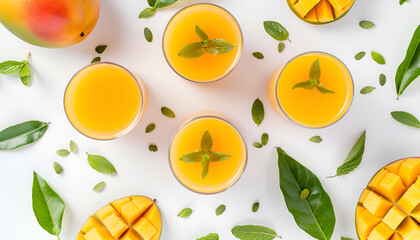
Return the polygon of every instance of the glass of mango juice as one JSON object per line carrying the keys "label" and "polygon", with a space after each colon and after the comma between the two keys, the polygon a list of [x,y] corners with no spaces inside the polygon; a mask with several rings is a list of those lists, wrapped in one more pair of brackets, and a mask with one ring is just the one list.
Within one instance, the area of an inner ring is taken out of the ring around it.
{"label": "glass of mango juice", "polygon": [[133,73],[121,66],[114,63],[104,62],[90,64],[75,74],[70,81],[66,89],[64,96],[64,107],[68,119],[75,129],[87,137],[99,140],[108,140],[116,138],[129,132],[138,122],[145,110],[147,99],[145,86]]}
{"label": "glass of mango juice", "polygon": [[169,161],[173,173],[180,183],[187,188],[195,192],[205,194],[212,194],[222,192],[237,182],[246,167],[247,161],[247,149],[244,141],[241,135],[238,131],[231,123],[218,113],[212,112],[200,112],[186,119],[176,132],[170,145],[169,154]]}
{"label": "glass of mango juice", "polygon": [[[242,52],[243,38],[241,30],[239,25],[233,16],[226,10],[216,5],[200,3],[189,6],[176,13],[169,22],[164,33],[163,40],[163,51],[166,59],[171,68],[180,76],[189,81],[200,83],[207,83],[214,82],[223,78],[229,74],[235,67],[239,61]],[[203,43],[202,49],[203,53],[200,57],[181,57],[180,52],[186,45],[194,43],[198,44]],[[212,42],[216,41],[221,39],[233,45],[232,49],[228,52],[221,54],[211,51]],[[199,37],[196,29],[197,26],[205,33],[208,39],[203,39]]]}
{"label": "glass of mango juice", "polygon": [[354,93],[354,89],[352,77],[346,66],[337,58],[329,54],[321,52],[309,52],[297,56],[279,67],[272,75],[268,85],[268,96],[272,107],[282,117],[304,127],[313,128],[321,128],[329,126],[341,119],[346,113],[351,105]]}

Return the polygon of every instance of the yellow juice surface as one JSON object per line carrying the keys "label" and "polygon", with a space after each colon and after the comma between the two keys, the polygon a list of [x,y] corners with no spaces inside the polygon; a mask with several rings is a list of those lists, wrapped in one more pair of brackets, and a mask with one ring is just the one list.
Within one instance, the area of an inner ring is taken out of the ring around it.
{"label": "yellow juice surface", "polygon": [[[204,116],[188,122],[178,130],[172,142],[170,149],[170,164],[175,175],[182,184],[191,190],[202,193],[216,193],[224,190],[236,182],[241,175],[246,165],[247,153],[245,144],[240,134],[234,127],[224,120],[217,117],[208,116]],[[211,150],[217,152],[227,155],[232,155],[229,159],[219,162],[210,162],[208,175],[203,180],[201,176],[202,166],[201,162],[193,163],[186,163],[179,160],[183,155],[192,152],[201,150],[201,143],[202,135],[207,129],[211,135],[213,140],[213,146]]]}
{"label": "yellow juice surface", "polygon": [[86,136],[97,139],[111,139],[120,136],[133,127],[141,114],[143,98],[139,84],[134,76],[125,69],[117,65],[109,63],[101,63],[88,66],[76,74],[69,84],[66,91],[64,103],[67,115],[70,121],[76,129]]}
{"label": "yellow juice surface", "polygon": [[[198,82],[209,82],[217,80],[228,74],[236,65],[239,60],[242,50],[242,36],[240,28],[235,19],[225,10],[219,7],[209,4],[197,4],[186,8],[177,13],[169,23],[165,32],[163,42],[163,50],[169,64],[178,74],[187,79]],[[209,39],[223,39],[234,45],[235,49],[228,53],[215,55],[207,53],[198,58],[189,59],[178,56],[179,51],[186,45],[195,42],[200,42],[195,30],[196,24],[208,35]]]}
{"label": "yellow juice surface", "polygon": [[[308,53],[297,57],[273,74],[269,88],[269,94],[277,96],[269,96],[272,105],[277,107],[287,117],[291,120],[303,126],[314,128],[324,127],[332,124],[340,119],[347,111],[351,104],[354,92],[352,78],[348,70],[342,62],[330,55],[323,53]],[[297,88],[293,90],[292,89],[295,84],[309,80],[309,73],[312,65],[317,58],[320,61],[321,75],[320,81],[321,85],[336,93],[332,94],[322,94],[316,88],[309,90]],[[277,86],[273,89],[273,85],[277,82]]]}

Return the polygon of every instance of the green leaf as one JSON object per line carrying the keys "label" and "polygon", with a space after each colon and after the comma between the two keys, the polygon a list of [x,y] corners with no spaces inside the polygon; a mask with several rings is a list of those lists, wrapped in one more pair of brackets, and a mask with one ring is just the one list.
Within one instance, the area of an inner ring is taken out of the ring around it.
{"label": "green leaf", "polygon": [[306,200],[310,194],[310,191],[307,189],[305,189],[301,191],[300,196],[299,196],[301,200]]}
{"label": "green leaf", "polygon": [[402,111],[393,111],[395,112],[391,112],[391,116],[397,121],[405,125],[417,128],[420,128],[420,123],[418,119],[410,113]]}
{"label": "green leaf", "polygon": [[360,52],[355,55],[355,59],[357,60],[361,60],[366,54],[366,52],[362,52],[364,51]]}
{"label": "green leaf", "polygon": [[371,53],[372,59],[376,62],[381,65],[385,65],[386,62],[385,61],[384,57],[379,53],[375,51],[372,51]]}
{"label": "green leaf", "polygon": [[253,52],[252,54],[255,58],[260,59],[264,59],[264,55],[260,52]]}
{"label": "green leaf", "polygon": [[196,58],[200,57],[206,53],[206,50],[204,46],[201,42],[193,42],[195,43],[188,44],[181,49],[178,54],[178,56],[185,58]]}
{"label": "green leaf", "polygon": [[107,174],[116,174],[117,172],[115,168],[107,159],[102,156],[98,155],[93,155],[86,153],[88,157],[87,159],[90,166],[95,170],[100,173]]}
{"label": "green leaf", "polygon": [[206,152],[210,151],[213,145],[213,141],[211,136],[208,130],[206,130],[202,136],[201,143],[201,150],[205,152]]}
{"label": "green leaf", "polygon": [[150,7],[149,7],[145,9],[139,14],[138,18],[142,19],[143,18],[149,18],[153,16],[155,12],[155,10],[154,10]]}
{"label": "green leaf", "polygon": [[335,92],[330,90],[325,87],[321,86],[316,86],[317,90],[323,94],[334,94]]}
{"label": "green leaf", "polygon": [[77,153],[77,147],[74,141],[72,139],[69,144],[70,152],[74,154]]}
{"label": "green leaf", "polygon": [[255,148],[261,148],[264,146],[262,144],[258,142],[254,142],[253,145]]}
{"label": "green leaf", "polygon": [[415,31],[408,48],[404,59],[398,68],[395,79],[397,95],[399,97],[410,84],[416,79],[420,76],[420,24]]}
{"label": "green leaf", "polygon": [[312,137],[308,140],[314,143],[318,143],[322,142],[322,138],[319,136],[317,135]]}
{"label": "green leaf", "polygon": [[319,59],[316,59],[312,65],[310,71],[309,75],[309,79],[312,80],[318,81],[319,80],[321,76],[321,72],[320,63]]}
{"label": "green leaf", "polygon": [[202,158],[205,153],[201,151],[197,152],[195,152],[186,154],[182,156],[179,160],[188,163],[197,162],[201,162]]}
{"label": "green leaf", "polygon": [[255,124],[257,124],[258,127],[261,124],[264,119],[265,111],[264,113],[264,108],[263,104],[260,99],[257,98],[254,102],[252,106],[252,112],[251,110],[253,120]]}
{"label": "green leaf", "polygon": [[171,5],[175,3],[176,2],[178,1],[176,0],[148,0],[149,4],[152,2],[154,2],[154,4],[150,6],[153,7],[157,8],[155,9],[166,7]]}
{"label": "green leaf", "polygon": [[101,57],[97,56],[99,57],[94,57],[96,58],[92,59],[91,63],[100,62],[101,61]]}
{"label": "green leaf", "polygon": [[158,150],[158,149],[157,145],[153,144],[150,144],[148,148],[149,150],[149,151],[153,152],[157,152]]}
{"label": "green leaf", "polygon": [[365,29],[370,29],[376,25],[373,23],[373,22],[365,20],[364,20],[360,22],[359,25],[361,27]]}
{"label": "green leaf", "polygon": [[206,179],[204,178],[208,175],[210,163],[209,157],[205,155],[206,156],[203,156],[201,161],[202,165],[202,170],[201,175],[202,179]]}
{"label": "green leaf", "polygon": [[284,42],[280,42],[278,45],[278,52],[281,53],[283,52],[286,46]]}
{"label": "green leaf", "polygon": [[152,42],[153,38],[153,35],[150,29],[146,27],[144,29],[144,34],[146,41],[151,42]]}
{"label": "green leaf", "polygon": [[232,156],[230,155],[226,155],[216,152],[207,152],[206,154],[209,158],[210,162],[218,162],[226,160],[230,158]]}
{"label": "green leaf", "polygon": [[206,45],[205,50],[209,53],[214,55],[221,54],[225,54],[233,50],[234,50],[235,46],[232,44],[222,39],[212,39],[207,42],[207,47]]}
{"label": "green leaf", "polygon": [[162,107],[161,109],[161,113],[165,116],[170,118],[174,118],[176,117],[174,112],[170,109],[166,107]]}
{"label": "green leaf", "polygon": [[145,130],[146,133],[149,133],[155,130],[156,127],[154,123],[152,123],[148,125]]}
{"label": "green leaf", "polygon": [[48,123],[37,121],[29,121],[22,123],[9,127],[5,129],[0,132],[0,150],[10,150],[18,148],[32,143],[38,140],[44,135],[48,128]]}
{"label": "green leaf", "polygon": [[237,238],[241,240],[271,240],[277,237],[277,238],[281,238],[275,231],[269,228],[263,226],[253,225],[242,225],[238,226],[235,226],[231,231],[233,235]]}
{"label": "green leaf", "polygon": [[362,94],[368,94],[375,90],[377,88],[372,86],[367,86],[363,88],[362,88],[360,92]]}
{"label": "green leaf", "polygon": [[[280,176],[280,187],[284,197],[288,210],[293,216],[298,226],[303,230],[313,237],[320,240],[330,240],[334,230],[336,220],[335,218],[334,209],[330,198],[323,188],[318,178],[308,169],[286,154],[281,148],[277,148],[278,156],[278,161]],[[303,189],[308,189],[311,194],[307,199],[303,200],[300,199],[300,194]]]}
{"label": "green leaf", "polygon": [[26,62],[20,71],[19,74],[21,81],[25,86],[28,86],[30,84],[31,80],[31,72],[32,72],[30,67],[29,62]]}
{"label": "green leaf", "polygon": [[341,240],[354,240],[354,239],[346,237],[341,237]]}
{"label": "green leaf", "polygon": [[384,86],[386,83],[386,77],[382,72],[379,77],[379,82],[381,86]]}
{"label": "green leaf", "polygon": [[15,73],[19,71],[24,67],[25,63],[16,61],[7,61],[0,63],[0,73],[3,74],[11,74]]}
{"label": "green leaf", "polygon": [[63,171],[63,169],[61,165],[55,161],[54,160],[53,167],[54,169],[57,174],[61,174]]}
{"label": "green leaf", "polygon": [[268,142],[269,138],[269,135],[267,133],[263,133],[261,137],[261,142],[262,146],[266,146]]}
{"label": "green leaf", "polygon": [[287,30],[279,23],[274,21],[265,21],[264,24],[264,28],[267,33],[272,37],[277,40],[281,41],[285,40],[289,40],[289,34]]}
{"label": "green leaf", "polygon": [[100,182],[94,186],[93,191],[97,192],[101,192],[105,186],[105,182],[103,181],[101,182]]}
{"label": "green leaf", "polygon": [[56,151],[57,155],[63,157],[67,156],[71,153],[67,150],[65,149],[60,149]]}
{"label": "green leaf", "polygon": [[362,160],[363,155],[364,153],[365,147],[366,131],[364,131],[355,144],[347,156],[343,164],[337,168],[336,176],[339,176],[347,174],[351,172],[359,166]]}
{"label": "green leaf", "polygon": [[98,45],[95,49],[95,51],[99,54],[101,54],[106,50],[107,46],[108,45]]}
{"label": "green leaf", "polygon": [[179,212],[177,216],[181,218],[188,218],[192,213],[193,212],[191,208],[185,208],[183,209]]}
{"label": "green leaf", "polygon": [[312,80],[308,80],[308,81],[298,83],[293,86],[292,89],[293,90],[297,88],[308,89],[306,90],[311,90],[316,86],[310,81]]}
{"label": "green leaf", "polygon": [[252,206],[252,212],[254,212],[254,213],[258,211],[259,210],[259,206],[260,206],[259,202],[255,202]]}
{"label": "green leaf", "polygon": [[45,180],[34,171],[33,183],[32,190],[32,203],[33,211],[40,226],[49,233],[58,237],[61,231],[64,209],[65,211],[65,205],[63,201],[60,197],[48,184]]}
{"label": "green leaf", "polygon": [[401,5],[402,5],[408,1],[409,0],[400,0],[399,3]]}
{"label": "green leaf", "polygon": [[214,233],[211,233],[203,237],[196,239],[197,240],[219,240],[219,238],[218,234]]}
{"label": "green leaf", "polygon": [[226,206],[222,204],[223,205],[221,205],[218,207],[217,208],[215,211],[216,215],[218,216],[224,213],[226,209]]}
{"label": "green leaf", "polygon": [[195,31],[201,42],[208,41],[209,39],[207,34],[197,25],[195,27]]}

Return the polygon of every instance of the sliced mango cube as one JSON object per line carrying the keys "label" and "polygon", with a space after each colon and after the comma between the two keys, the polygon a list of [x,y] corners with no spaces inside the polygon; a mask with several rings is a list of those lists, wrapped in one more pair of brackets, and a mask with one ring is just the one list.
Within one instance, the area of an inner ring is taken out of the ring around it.
{"label": "sliced mango cube", "polygon": [[342,9],[352,1],[350,0],[328,0],[333,7],[337,10],[341,10]]}
{"label": "sliced mango cube", "polygon": [[420,189],[415,186],[416,185],[411,185],[408,189],[403,195],[398,202],[397,205],[407,212],[410,213],[419,205],[420,201]]}
{"label": "sliced mango cube", "polygon": [[152,238],[156,233],[157,232],[153,225],[145,218],[143,217],[141,217],[139,221],[133,227],[136,232],[140,235],[143,240],[151,240]]}
{"label": "sliced mango cube", "polygon": [[368,238],[368,240],[387,240],[393,235],[394,231],[385,224],[386,223],[380,222],[372,231],[369,235]]}
{"label": "sliced mango cube", "polygon": [[142,196],[132,196],[131,199],[133,204],[140,210],[140,214],[143,215],[146,211],[148,209],[154,204],[154,201],[149,198]]}
{"label": "sliced mango cube", "polygon": [[419,240],[420,238],[420,228],[418,224],[411,218],[407,218],[403,223],[398,230],[398,233],[402,236],[404,240]]}
{"label": "sliced mango cube", "polygon": [[101,228],[94,228],[92,229],[87,233],[85,235],[86,240],[114,240],[114,239],[110,234],[104,227],[99,227]]}
{"label": "sliced mango cube", "polygon": [[87,220],[84,224],[81,229],[81,232],[85,233],[85,234],[91,230],[93,228],[102,227],[102,224],[95,218],[91,216],[89,216]]}
{"label": "sliced mango cube", "polygon": [[130,201],[122,206],[121,209],[121,215],[128,224],[132,225],[141,215],[142,214],[140,210]]}
{"label": "sliced mango cube", "polygon": [[387,173],[380,183],[379,187],[380,187],[377,192],[379,193],[388,199],[393,202],[397,202],[398,200],[404,193],[407,189],[404,185],[401,179],[398,175],[391,173]]}
{"label": "sliced mango cube", "polygon": [[113,213],[117,215],[118,214],[114,208],[109,204],[107,205],[101,209],[96,212],[96,216],[102,221],[107,217]]}
{"label": "sliced mango cube", "polygon": [[129,228],[125,221],[114,213],[113,213],[107,217],[102,221],[107,230],[111,233],[111,235],[115,237],[116,238],[118,238]]}
{"label": "sliced mango cube", "polygon": [[368,187],[372,189],[377,192],[380,188],[380,185],[379,185],[382,180],[388,172],[387,170],[383,169],[381,169],[371,180],[368,184]]}
{"label": "sliced mango cube", "polygon": [[84,237],[84,233],[80,232],[77,234],[77,235],[75,240],[86,240],[85,235]]}
{"label": "sliced mango cube", "polygon": [[363,202],[363,206],[372,214],[379,217],[383,218],[393,205],[392,203],[391,203],[381,196],[374,192],[370,191],[367,195]]}
{"label": "sliced mango cube", "polygon": [[329,0],[322,0],[315,6],[316,10],[317,18],[319,22],[324,23],[329,22],[334,20],[334,17],[331,4],[327,1]]}
{"label": "sliced mango cube", "polygon": [[400,234],[396,233],[394,233],[394,234],[391,238],[390,240],[404,240],[401,236]]}
{"label": "sliced mango cube", "polygon": [[396,230],[399,225],[400,225],[407,216],[407,214],[399,208],[397,206],[393,206],[390,210],[385,216],[382,221],[386,224],[394,231]]}
{"label": "sliced mango cube", "polygon": [[370,191],[366,189],[364,189],[359,199],[359,203],[363,203],[364,200]]}
{"label": "sliced mango cube", "polygon": [[308,12],[308,13],[305,17],[306,20],[313,22],[318,22],[317,16],[316,13],[316,8],[313,8],[312,10]]}
{"label": "sliced mango cube", "polygon": [[119,199],[112,202],[111,203],[112,207],[114,207],[114,208],[117,212],[121,212],[121,207],[125,204],[129,202],[131,202],[131,201],[130,197],[124,197],[126,198]]}
{"label": "sliced mango cube", "polygon": [[122,237],[121,236],[120,240],[141,240],[134,231],[135,230],[130,229],[125,233],[124,233]]}
{"label": "sliced mango cube", "polygon": [[385,169],[390,172],[396,174],[398,174],[399,168],[400,168],[402,164],[405,160],[401,160],[394,162],[384,167],[384,169]]}
{"label": "sliced mango cube", "polygon": [[367,239],[367,238],[376,225],[380,223],[381,222],[381,218],[373,215],[369,211],[362,207],[360,208],[362,208],[356,219],[356,225],[358,232],[358,233],[362,239]]}
{"label": "sliced mango cube", "polygon": [[321,0],[299,0],[294,6],[296,10],[299,14],[301,17],[305,17],[320,1]]}
{"label": "sliced mango cube", "polygon": [[419,206],[415,209],[414,210],[414,211],[410,213],[412,214],[410,214],[412,218],[413,217],[416,221],[417,219],[417,222],[420,222],[420,206]]}
{"label": "sliced mango cube", "polygon": [[403,183],[406,187],[408,187],[416,181],[420,173],[420,159],[414,158],[410,158],[405,160],[402,164],[399,169],[398,174],[401,178]]}

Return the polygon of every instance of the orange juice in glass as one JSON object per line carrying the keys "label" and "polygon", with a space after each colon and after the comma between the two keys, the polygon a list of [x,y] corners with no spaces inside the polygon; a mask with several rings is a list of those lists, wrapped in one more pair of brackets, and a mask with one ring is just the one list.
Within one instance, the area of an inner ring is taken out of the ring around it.
{"label": "orange juice in glass", "polygon": [[[309,52],[297,56],[288,62],[279,67],[272,75],[268,87],[268,95],[271,105],[278,114],[287,119],[302,126],[310,128],[320,128],[328,126],[336,122],[344,116],[348,110],[352,102],[354,91],[353,81],[350,72],[340,60],[329,54],[321,52]],[[316,65],[316,61],[318,65],[318,77],[312,77],[317,79],[311,79],[312,67]]]}
{"label": "orange juice in glass", "polygon": [[113,63],[103,62],[90,64],[75,74],[69,83],[65,92],[64,99],[64,106],[66,114],[71,124],[81,133],[90,138],[101,140],[108,140],[116,138],[130,131],[137,123],[141,117],[145,109],[146,103],[146,94],[144,85],[135,75],[123,67]]}
{"label": "orange juice in glass", "polygon": [[239,132],[232,124],[219,114],[212,112],[203,112],[194,115],[187,119],[176,132],[171,143],[169,153],[169,159],[172,171],[181,184],[192,191],[205,194],[209,194],[218,193],[225,190],[236,182],[242,174],[246,166],[247,160],[247,149],[243,139]]}
{"label": "orange juice in glass", "polygon": [[[168,24],[164,33],[163,42],[163,51],[167,61],[173,70],[182,77],[193,82],[207,83],[216,81],[221,79],[228,75],[235,67],[241,57],[243,40],[241,29],[234,17],[226,10],[218,6],[211,4],[203,4],[199,3],[185,8],[176,13]],[[197,25],[208,38],[208,43],[204,44],[201,50],[205,53],[197,57],[191,58],[181,57],[180,52],[186,45],[194,43],[204,43],[206,39],[202,39],[197,33],[196,29]],[[234,46],[229,52],[221,54],[215,54],[210,49],[217,40],[223,40]]]}

